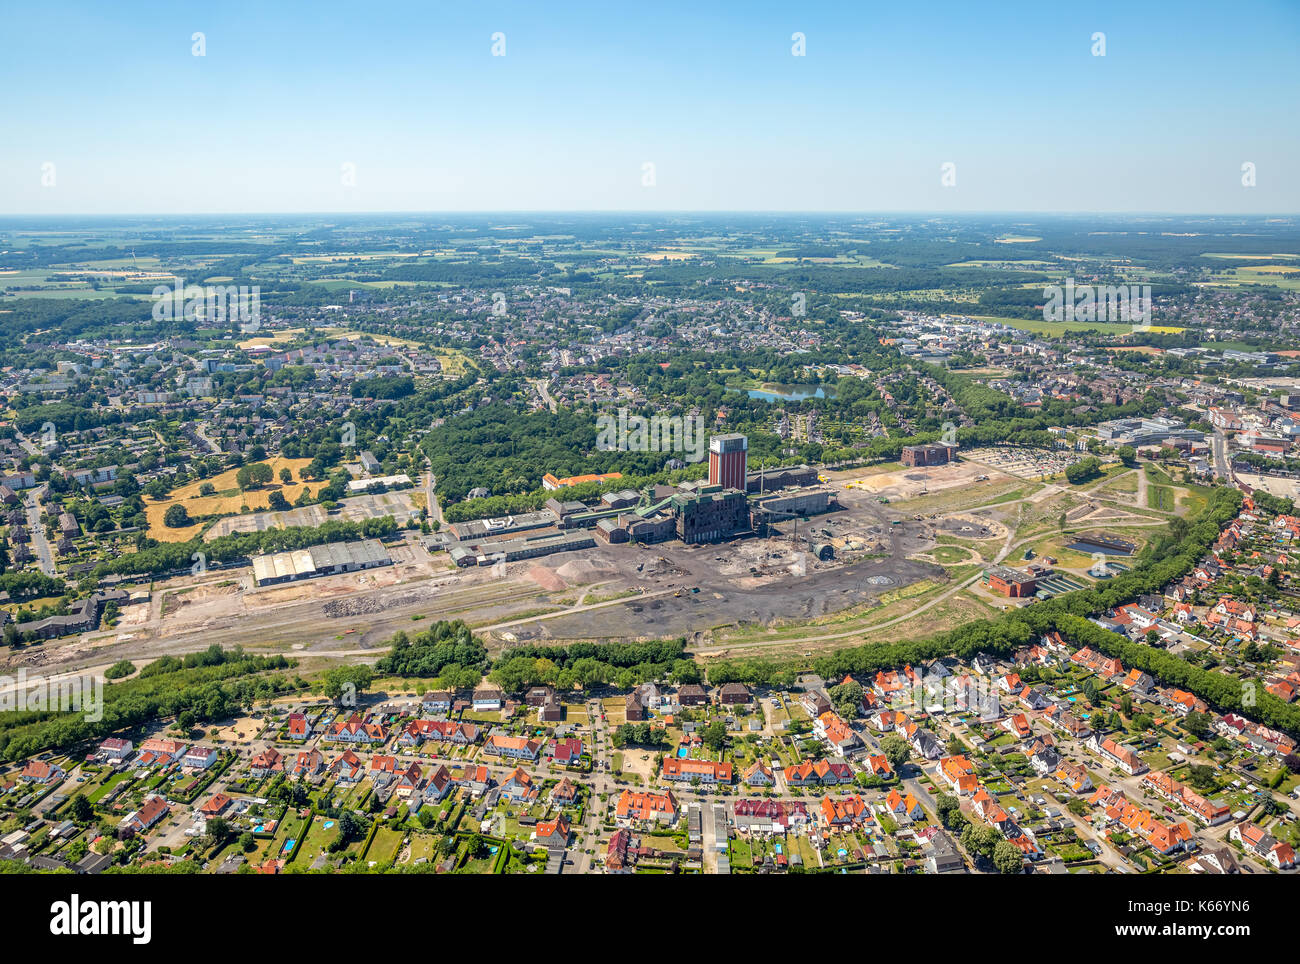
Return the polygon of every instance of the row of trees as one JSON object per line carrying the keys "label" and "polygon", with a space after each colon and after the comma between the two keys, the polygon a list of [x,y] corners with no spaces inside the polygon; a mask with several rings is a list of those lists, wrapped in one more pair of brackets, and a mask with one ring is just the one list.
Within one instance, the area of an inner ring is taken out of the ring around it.
{"label": "row of trees", "polygon": [[216,646],[184,658],[164,657],[147,666],[135,678],[105,686],[102,718],[89,722],[85,713],[68,713],[55,709],[6,714],[6,725],[0,733],[0,758],[17,761],[48,750],[61,750],[160,718],[174,715],[183,729],[226,718],[240,709],[282,693],[301,691],[307,686],[304,680],[283,675],[295,664],[281,656],[266,657],[246,655],[240,649],[226,650]]}

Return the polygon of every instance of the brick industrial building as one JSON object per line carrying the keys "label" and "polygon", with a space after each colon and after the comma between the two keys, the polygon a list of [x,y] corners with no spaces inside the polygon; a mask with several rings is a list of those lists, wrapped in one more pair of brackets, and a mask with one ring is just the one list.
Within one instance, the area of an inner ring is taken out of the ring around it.
{"label": "brick industrial building", "polygon": [[904,446],[901,455],[901,461],[903,465],[913,467],[942,465],[951,462],[955,454],[956,446],[938,443]]}
{"label": "brick industrial building", "polygon": [[992,566],[985,571],[985,576],[989,589],[1004,596],[1017,598],[1033,596],[1037,590],[1038,576],[1024,571],[1004,566]]}

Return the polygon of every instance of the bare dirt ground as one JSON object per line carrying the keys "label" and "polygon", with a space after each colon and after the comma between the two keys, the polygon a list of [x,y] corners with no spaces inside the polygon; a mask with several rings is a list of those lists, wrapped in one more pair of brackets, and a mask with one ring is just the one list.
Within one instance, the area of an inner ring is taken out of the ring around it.
{"label": "bare dirt ground", "polygon": [[[940,567],[902,559],[869,559],[821,570],[807,569],[802,577],[789,572],[770,578],[726,575],[718,571],[719,547],[678,547],[672,557],[675,564],[673,574],[647,576],[641,584],[649,591],[671,589],[673,593],[629,599],[622,605],[545,619],[513,630],[520,639],[535,638],[573,639],[592,638],[610,639],[654,635],[688,635],[735,623],[767,623],[777,619],[810,618],[868,602],[890,587],[913,582],[928,575],[944,576]],[[872,584],[871,577],[884,577],[888,582]]]}
{"label": "bare dirt ground", "polygon": [[[871,473],[845,479],[842,484],[845,488],[856,489],[893,500],[914,498],[926,492],[935,492],[958,487],[982,486],[991,483],[993,474],[1004,475],[983,465],[964,462],[957,462],[946,465],[921,468],[906,468],[896,471]],[[980,475],[991,476],[984,481],[975,482]]]}
{"label": "bare dirt ground", "polygon": [[225,726],[220,728],[214,739],[236,743],[251,743],[263,725],[262,721],[246,716],[237,719]]}
{"label": "bare dirt ground", "polygon": [[[192,652],[215,643],[255,650],[363,658],[381,655],[395,630],[417,632],[426,621],[463,618],[497,647],[515,639],[618,639],[707,634],[711,627],[815,617],[871,602],[884,592],[927,578],[945,578],[941,566],[905,558],[931,544],[924,526],[909,520],[890,525],[897,517],[864,493],[844,492],[845,508],[800,524],[796,542],[793,524],[776,527],[771,538],[752,537],[717,546],[687,546],[674,542],[649,547],[609,546],[498,567],[448,569],[445,554],[431,555],[414,541],[393,550],[396,566],[263,589],[253,588],[247,567],[183,577],[155,586],[150,603],[126,608],[129,617],[115,630],[41,646],[40,663],[60,666]],[[808,550],[817,541],[837,545],[833,560],[818,562]]]}

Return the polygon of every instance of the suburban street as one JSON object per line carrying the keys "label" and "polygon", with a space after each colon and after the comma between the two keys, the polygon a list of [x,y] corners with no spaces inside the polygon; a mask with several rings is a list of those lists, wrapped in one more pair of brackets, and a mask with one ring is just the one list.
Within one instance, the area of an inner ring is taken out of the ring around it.
{"label": "suburban street", "polygon": [[1226,439],[1222,431],[1216,427],[1212,437],[1213,462],[1215,476],[1220,479],[1225,479],[1229,477],[1230,472],[1226,454]]}
{"label": "suburban street", "polygon": [[57,573],[52,549],[46,536],[41,521],[39,494],[44,488],[43,486],[25,493],[24,504],[28,527],[31,537],[31,545],[43,573],[52,577]]}

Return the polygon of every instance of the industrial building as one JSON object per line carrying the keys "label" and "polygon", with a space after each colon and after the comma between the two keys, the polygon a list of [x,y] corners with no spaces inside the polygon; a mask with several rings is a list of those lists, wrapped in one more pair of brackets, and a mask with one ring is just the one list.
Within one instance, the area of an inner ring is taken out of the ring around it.
{"label": "industrial building", "polygon": [[[424,542],[432,550],[447,548],[455,565],[462,567],[492,564],[499,560],[511,561],[588,548],[601,544],[653,544],[677,538],[689,544],[713,542],[752,532],[751,509],[767,522],[823,513],[835,508],[834,491],[816,486],[817,472],[804,464],[747,474],[747,438],[741,434],[714,436],[711,440],[710,475],[735,481],[734,486],[700,480],[604,493],[596,504],[565,498],[558,491],[541,510],[504,517],[455,523]],[[756,493],[751,502],[745,489]],[[585,481],[593,477],[573,477]]]}
{"label": "industrial building", "polygon": [[348,491],[352,493],[367,491],[371,489],[381,488],[391,490],[411,487],[413,483],[410,477],[404,473],[397,475],[350,480],[347,484]]}
{"label": "industrial building", "polygon": [[1097,428],[1099,438],[1113,446],[1127,444],[1135,447],[1159,444],[1166,441],[1180,439],[1196,442],[1204,442],[1204,433],[1186,427],[1186,423],[1181,420],[1163,417],[1120,419],[1098,423]]}
{"label": "industrial building", "polygon": [[647,517],[643,517],[636,513],[626,513],[614,518],[600,519],[593,530],[597,537],[610,544],[629,542],[648,544],[666,541],[674,537],[676,533],[675,519],[670,515],[657,514]]}
{"label": "industrial building", "polygon": [[804,516],[829,512],[835,495],[833,489],[818,489],[775,493],[750,499],[750,505],[756,517],[761,514],[778,514],[782,516],[795,515]]}
{"label": "industrial building", "polygon": [[542,477],[543,487],[551,491],[580,485],[591,482],[602,483],[619,479],[623,476],[617,472],[599,474],[589,474],[560,478],[548,473]]}
{"label": "industrial building", "polygon": [[817,470],[805,465],[761,469],[746,473],[746,492],[751,493],[765,493],[787,488],[814,485],[819,482]]}
{"label": "industrial building", "polygon": [[748,501],[743,491],[709,484],[693,493],[683,493],[673,497],[671,501],[676,514],[677,534],[682,541],[689,544],[718,541],[750,529]]}
{"label": "industrial building", "polygon": [[956,451],[956,446],[942,443],[931,443],[927,444],[903,446],[900,459],[903,465],[913,467],[945,465],[952,461]]}
{"label": "industrial building", "polygon": [[985,570],[984,576],[989,589],[1004,596],[1015,598],[1028,597],[1036,594],[1039,576],[1006,566],[996,565]]}
{"label": "industrial building", "polygon": [[369,539],[353,542],[334,543],[254,557],[252,562],[255,587],[261,587],[282,584],[322,576],[372,569],[393,564],[390,556],[378,540]]}
{"label": "industrial building", "polygon": [[[534,512],[526,512],[504,517],[471,520],[451,524],[448,528],[458,541],[470,541],[489,538],[498,539],[507,534],[555,526],[558,520],[557,514],[549,508]],[[575,503],[582,508],[587,508],[581,503]]]}
{"label": "industrial building", "polygon": [[498,542],[486,542],[479,544],[477,551],[465,546],[455,546],[450,551],[451,560],[459,567],[492,564],[499,560],[509,562],[543,556],[550,554],[594,547],[596,540],[589,534],[561,534],[540,535],[527,538]]}
{"label": "industrial building", "polygon": [[618,492],[606,493],[601,497],[601,503],[613,509],[623,509],[637,505],[640,500],[640,494],[634,489],[625,489]]}

